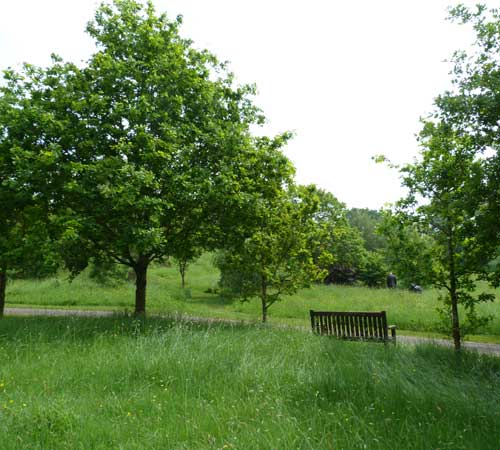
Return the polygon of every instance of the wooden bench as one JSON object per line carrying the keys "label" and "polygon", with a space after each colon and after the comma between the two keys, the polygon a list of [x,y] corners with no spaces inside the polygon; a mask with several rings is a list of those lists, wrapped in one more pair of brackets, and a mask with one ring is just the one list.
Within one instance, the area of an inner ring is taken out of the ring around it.
{"label": "wooden bench", "polygon": [[[386,343],[389,342],[396,343],[396,325],[387,326],[386,311],[376,312],[349,312],[327,311],[316,311],[310,310],[311,325],[313,332],[319,335],[325,335],[352,340],[362,340],[382,342]],[[389,337],[389,329],[391,334]]]}

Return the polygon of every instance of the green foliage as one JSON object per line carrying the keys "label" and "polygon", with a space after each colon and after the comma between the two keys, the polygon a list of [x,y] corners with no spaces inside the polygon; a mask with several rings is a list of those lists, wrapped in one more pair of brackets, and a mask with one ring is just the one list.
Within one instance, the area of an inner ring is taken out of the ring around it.
{"label": "green foliage", "polygon": [[61,265],[60,257],[57,252],[56,244],[47,229],[48,223],[42,218],[33,217],[33,210],[29,211],[27,208],[19,212],[18,218],[19,222],[10,224],[11,226],[0,239],[0,245],[2,254],[0,258],[10,277],[17,278],[44,278],[55,274]]}
{"label": "green foliage", "polygon": [[397,212],[386,210],[384,212],[383,219],[379,226],[380,233],[383,233],[386,239],[386,246],[383,252],[387,267],[398,276],[399,284],[405,287],[409,287],[412,282],[421,286],[426,286],[432,284],[432,251],[433,239],[419,230],[418,226],[405,215]]}
{"label": "green foliage", "polygon": [[[41,101],[39,97],[30,98],[30,85],[11,70],[4,72],[4,82],[0,87],[0,203],[2,207],[0,213],[0,316],[2,316],[5,302],[5,286],[7,274],[19,277],[33,276],[42,277],[55,272],[60,262],[55,253],[53,238],[55,230],[53,223],[53,204],[49,201],[51,189],[51,179],[46,174],[47,162],[51,160],[53,148],[48,144],[38,159],[34,157],[44,145],[43,138],[37,134],[36,130],[46,125],[47,118],[40,106]],[[38,72],[30,66],[26,66],[25,71],[28,76],[32,76],[34,85],[38,85]]]}
{"label": "green foliage", "polygon": [[[232,260],[229,251],[220,250],[214,254],[213,261],[214,265],[220,273],[218,284],[221,297],[224,301],[235,299],[241,299],[245,300],[247,296],[246,292],[250,290],[251,286],[255,286],[259,283],[258,274],[254,273],[246,273],[239,268]],[[251,285],[247,288],[245,285]]]}
{"label": "green foliage", "polygon": [[366,254],[363,240],[358,230],[351,226],[347,218],[347,211],[344,204],[340,202],[329,192],[316,188],[314,193],[319,199],[318,211],[314,215],[314,220],[316,224],[316,245],[313,249],[313,257],[317,266],[326,273],[324,281],[328,283],[351,284],[355,281],[363,265]]}
{"label": "green foliage", "polygon": [[389,271],[388,270],[385,258],[383,254],[375,251],[371,251],[366,253],[360,273],[359,280],[367,286],[380,288],[385,286],[386,282],[386,277]]}
{"label": "green foliage", "polygon": [[104,286],[113,286],[125,282],[127,279],[127,269],[123,266],[119,265],[113,261],[96,258],[90,258],[89,278]]}
{"label": "green foliage", "polygon": [[221,273],[221,288],[237,295],[245,300],[255,296],[259,296],[262,306],[262,322],[266,321],[268,308],[286,294],[295,293],[299,288],[307,286],[321,274],[314,262],[310,249],[316,236],[314,235],[316,225],[313,219],[318,203],[314,187],[298,187],[290,186],[288,191],[282,191],[281,196],[269,201],[261,201],[258,207],[259,227],[252,230],[250,235],[238,246],[226,249],[216,260]]}
{"label": "green foliage", "polygon": [[375,210],[371,210],[366,208],[353,208],[348,210],[346,215],[351,226],[359,230],[364,241],[365,248],[369,251],[376,251],[384,249],[387,245],[385,236],[377,231],[383,219],[383,212]]}
{"label": "green foliage", "polygon": [[[461,5],[451,9],[450,18],[464,26],[471,26],[476,36],[474,44],[466,51],[456,52],[452,60],[454,64],[453,79],[454,89],[436,98],[437,113],[458,135],[467,137],[469,148],[480,158],[480,180],[469,195],[480,200],[480,207],[474,213],[474,222],[478,224],[475,238],[484,250],[481,259],[498,257],[498,245],[500,241],[500,225],[498,219],[500,212],[500,179],[498,175],[500,166],[498,122],[500,118],[498,104],[500,97],[500,66],[498,57],[500,50],[500,15],[498,9],[489,9],[479,4],[472,8]],[[488,276],[491,282],[498,286],[499,274],[497,269]]]}

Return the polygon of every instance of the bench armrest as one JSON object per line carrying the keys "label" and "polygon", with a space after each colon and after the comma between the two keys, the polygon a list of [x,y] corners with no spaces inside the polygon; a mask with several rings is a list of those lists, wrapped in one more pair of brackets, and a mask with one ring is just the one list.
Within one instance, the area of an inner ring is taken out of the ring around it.
{"label": "bench armrest", "polygon": [[391,333],[391,337],[395,342],[396,338],[396,325],[389,325],[388,328],[390,331]]}

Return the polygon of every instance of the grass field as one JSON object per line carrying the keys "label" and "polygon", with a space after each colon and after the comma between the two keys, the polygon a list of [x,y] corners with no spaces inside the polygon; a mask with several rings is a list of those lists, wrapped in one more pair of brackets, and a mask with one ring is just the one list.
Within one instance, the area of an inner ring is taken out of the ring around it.
{"label": "grass field", "polygon": [[[431,289],[425,290],[423,294],[414,294],[402,289],[391,290],[356,287],[328,286],[323,285],[304,290],[272,306],[270,310],[269,321],[273,323],[308,326],[309,320],[309,309],[354,310],[386,310],[390,324],[396,324],[402,334],[436,333],[439,318],[436,311],[438,292]],[[190,315],[256,321],[260,321],[260,306],[257,300],[244,303],[238,301],[226,302],[217,294],[207,292],[217,287],[218,273],[212,268],[210,255],[205,255],[188,269],[186,290],[180,289],[180,276],[175,267],[152,267],[149,272],[147,298],[147,307],[149,312]],[[70,283],[66,276],[39,281],[27,280],[15,280],[8,285],[7,298],[8,305],[46,307],[58,307],[133,310],[134,300],[134,285],[130,282],[123,282],[113,286],[99,286],[84,273]],[[495,317],[490,324],[469,339],[490,342],[500,342],[500,301],[480,305],[479,312]]]}
{"label": "grass field", "polygon": [[334,341],[297,330],[257,326],[201,325],[155,319],[141,320],[116,316],[112,318],[30,318],[6,317],[0,321],[0,427],[1,450],[22,449],[315,449],[411,449],[496,450],[500,441],[500,359],[469,353],[456,355],[449,349],[424,346],[412,347]]}

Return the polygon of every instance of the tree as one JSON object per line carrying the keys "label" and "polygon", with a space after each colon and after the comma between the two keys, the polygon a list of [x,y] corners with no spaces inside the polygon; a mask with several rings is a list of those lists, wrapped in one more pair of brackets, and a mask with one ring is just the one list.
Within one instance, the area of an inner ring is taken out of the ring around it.
{"label": "tree", "polygon": [[365,242],[365,248],[369,251],[374,251],[384,249],[386,245],[385,236],[378,232],[378,227],[382,221],[383,215],[381,211],[373,210],[366,208],[353,208],[347,211],[347,217],[351,226],[359,230]]}
{"label": "tree", "polygon": [[384,211],[382,222],[379,225],[378,229],[385,237],[386,246],[383,251],[384,258],[388,268],[397,274],[401,285],[408,287],[413,283],[423,286],[432,284],[432,269],[429,263],[431,259],[433,240],[427,235],[421,232],[417,225],[408,219],[407,215],[389,210]]}
{"label": "tree", "polygon": [[38,204],[38,200],[22,190],[17,190],[14,186],[19,186],[16,179],[12,176],[6,176],[5,167],[0,160],[3,169],[0,175],[0,203],[2,207],[0,214],[0,318],[4,313],[6,297],[7,279],[12,276],[21,277],[40,278],[55,273],[59,266],[60,262],[55,250],[53,238],[48,231],[50,226],[46,211]]}
{"label": "tree", "polygon": [[361,265],[359,276],[359,280],[367,286],[369,287],[378,288],[384,287],[386,283],[386,279],[388,271],[386,260],[384,254],[379,251],[367,251]]}
{"label": "tree", "polygon": [[324,255],[331,255],[327,264],[320,263],[320,267],[325,268],[328,274],[324,280],[328,283],[351,284],[358,280],[370,287],[380,287],[385,283],[386,269],[385,261],[379,250],[385,246],[384,237],[378,234],[376,229],[380,219],[380,212],[371,210],[354,208],[349,210],[330,193],[319,190],[320,202],[320,212],[315,216],[322,231],[322,237],[318,239],[323,253],[323,261],[327,260]]}
{"label": "tree", "polygon": [[[7,270],[18,264],[19,260],[20,238],[20,220],[23,207],[26,202],[24,195],[20,195],[12,184],[15,181],[12,158],[8,148],[6,148],[5,139],[0,139],[0,201],[2,205],[0,212],[0,318],[4,314],[7,280]],[[5,116],[5,101],[0,104],[0,125],[3,129],[0,132],[0,138],[5,136],[5,129],[2,125],[1,118]]]}
{"label": "tree", "polygon": [[[460,5],[450,10],[450,19],[464,26],[471,26],[476,36],[474,44],[466,51],[457,51],[453,56],[453,89],[437,97],[434,115],[453,129],[456,134],[467,138],[470,147],[482,161],[482,182],[478,183],[474,192],[470,191],[468,195],[481,199],[480,209],[474,214],[474,221],[478,223],[476,240],[480,240],[485,252],[492,253],[492,248],[498,248],[500,241],[500,224],[498,220],[500,209],[499,171],[500,167],[500,135],[498,131],[500,116],[500,59],[500,14],[498,9],[488,9],[483,5],[479,4],[472,8]],[[500,273],[491,273],[489,278],[496,286],[500,285]]]}
{"label": "tree", "polygon": [[217,264],[221,272],[221,288],[230,290],[232,294],[245,300],[255,296],[260,299],[262,312],[262,322],[266,322],[269,308],[284,295],[295,293],[299,288],[307,286],[321,274],[313,261],[311,250],[313,244],[315,223],[313,217],[317,207],[317,200],[314,187],[292,187],[283,191],[280,196],[270,200],[260,200],[258,207],[259,224],[240,245],[232,248],[226,248],[223,254],[218,257]]}
{"label": "tree", "polygon": [[197,246],[199,244],[199,240],[193,244],[191,244],[188,242],[181,241],[182,244],[187,244],[178,248],[172,252],[172,256],[174,256],[178,267],[181,278],[181,288],[184,289],[186,282],[186,275],[187,269],[190,263],[191,263],[201,256],[203,249]]}
{"label": "tree", "polygon": [[458,305],[463,305],[470,330],[483,324],[488,319],[478,317],[475,306],[478,302],[494,300],[494,295],[483,293],[473,296],[477,278],[485,275],[487,262],[491,256],[477,238],[479,231],[475,216],[481,209],[482,200],[470,194],[476,192],[482,181],[482,161],[477,158],[470,139],[457,135],[448,124],[441,122],[436,123],[427,121],[420,134],[421,151],[419,160],[402,168],[403,184],[409,191],[408,197],[398,202],[395,214],[416,226],[419,232],[432,240],[428,262],[431,282],[435,286],[445,290],[443,312],[449,321],[456,351],[460,349],[463,327],[460,322]]}
{"label": "tree", "polygon": [[[52,220],[52,207],[50,200],[51,183],[47,182],[46,169],[51,159],[50,147],[45,147],[45,152],[41,151],[43,145],[39,139],[38,127],[44,126],[50,128],[40,104],[40,98],[30,96],[28,84],[12,71],[8,69],[4,74],[5,83],[0,89],[0,203],[2,207],[0,214],[0,317],[4,313],[8,275],[41,277],[56,271],[60,263],[54,248],[56,225]],[[25,68],[27,74],[34,77],[33,84],[37,84],[37,72],[28,64]]]}
{"label": "tree", "polygon": [[429,205],[421,204],[410,216],[419,218],[419,230],[432,238],[432,269],[434,282],[446,289],[455,347],[460,348],[461,327],[459,322],[457,305],[463,303],[472,326],[484,322],[476,315],[474,306],[477,301],[487,301],[492,299],[491,295],[481,294],[475,298],[471,293],[478,278],[487,279],[496,286],[500,285],[499,265],[493,264],[497,257],[500,240],[500,225],[498,219],[500,200],[498,175],[500,166],[500,142],[498,128],[500,117],[500,58],[500,12],[496,9],[488,9],[483,5],[477,5],[473,8],[460,5],[450,10],[450,19],[465,25],[471,25],[477,38],[469,51],[456,51],[453,57],[453,88],[436,98],[432,116],[425,122],[421,137],[423,146],[422,161],[406,167],[404,183],[411,188],[411,194],[407,201],[399,204],[407,210],[416,207],[419,195],[428,201]]}
{"label": "tree", "polygon": [[[264,118],[252,102],[253,86],[235,86],[232,75],[210,52],[196,50],[190,41],[179,36],[180,18],[170,22],[166,15],[157,16],[151,2],[146,7],[133,0],[117,0],[110,4],[101,4],[86,31],[96,40],[98,50],[83,69],[54,57],[52,67],[24,72],[12,86],[11,95],[15,96],[19,85],[26,87],[25,102],[38,101],[48,128],[36,127],[39,154],[50,152],[50,163],[45,166],[52,185],[50,202],[57,210],[58,222],[65,226],[59,243],[69,269],[76,274],[86,266],[90,258],[109,260],[131,267],[136,275],[135,313],[145,313],[147,272],[151,262],[179,251],[178,241],[187,238],[187,223],[191,237],[207,235],[205,228],[219,239],[221,235],[237,228],[238,220],[244,220],[255,199],[272,193],[293,169],[279,149],[289,135],[278,136],[265,150],[250,134],[250,125],[261,124]],[[216,240],[206,243],[190,239],[190,246],[213,246]],[[193,215],[200,219],[193,230]]]}
{"label": "tree", "polygon": [[325,282],[330,283],[350,284],[355,281],[361,269],[366,253],[363,240],[358,230],[351,226],[347,218],[347,208],[334,195],[321,189],[314,188],[314,193],[319,199],[318,211],[313,215],[316,226],[316,246],[313,250],[313,258],[319,269],[326,271]]}

